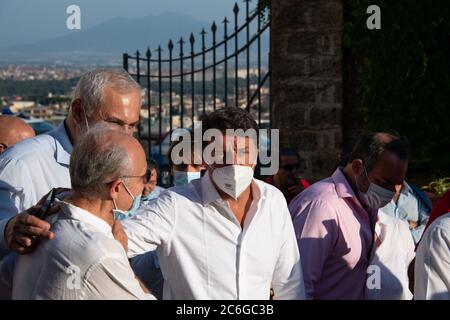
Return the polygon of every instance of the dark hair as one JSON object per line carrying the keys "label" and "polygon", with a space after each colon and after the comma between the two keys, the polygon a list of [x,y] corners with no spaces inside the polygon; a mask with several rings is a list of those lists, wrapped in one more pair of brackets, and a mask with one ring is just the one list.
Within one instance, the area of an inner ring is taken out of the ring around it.
{"label": "dark hair", "polygon": [[350,155],[347,163],[351,163],[355,159],[362,159],[368,172],[373,169],[384,152],[387,151],[391,152],[397,156],[401,160],[409,160],[409,149],[406,143],[399,137],[391,134],[378,132],[379,133],[371,133],[364,136],[358,141]]}
{"label": "dark hair", "polygon": [[259,128],[256,122],[250,114],[246,111],[240,108],[234,107],[226,107],[217,110],[203,117],[202,122],[202,128],[203,132],[209,129],[217,129],[224,133],[228,129],[235,129],[233,130],[241,129],[245,131],[249,129],[254,129],[257,133]]}
{"label": "dark hair", "polygon": [[[243,109],[236,107],[226,107],[217,110],[209,114],[202,117],[202,135],[206,131],[210,129],[217,129],[224,133],[225,133],[227,129],[232,129],[234,130],[241,129],[245,131],[249,129],[254,129],[258,138],[259,128],[257,123],[249,113]],[[208,144],[208,142],[204,142],[204,146]]]}
{"label": "dark hair", "polygon": [[151,170],[155,169],[158,174],[158,165],[156,161],[152,159],[151,159],[147,161],[148,165],[148,169]]}
{"label": "dark hair", "polygon": [[298,162],[300,165],[300,159],[301,161],[299,154],[296,149],[292,148],[281,148],[279,152],[279,163],[281,163],[281,157],[286,156],[293,156],[297,157]]}

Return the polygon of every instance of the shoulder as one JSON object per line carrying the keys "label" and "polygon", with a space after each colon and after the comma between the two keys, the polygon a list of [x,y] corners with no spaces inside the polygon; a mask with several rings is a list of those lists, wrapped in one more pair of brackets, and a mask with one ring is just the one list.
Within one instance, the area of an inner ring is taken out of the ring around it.
{"label": "shoulder", "polygon": [[62,252],[69,252],[73,254],[73,260],[85,261],[89,265],[101,260],[108,256],[122,256],[125,254],[122,246],[113,237],[92,228],[88,225],[82,222],[69,219],[61,219],[56,221],[52,227],[52,231],[57,235],[53,240],[47,242],[47,243],[56,247]]}
{"label": "shoulder", "polygon": [[285,199],[283,194],[279,189],[265,181],[264,181],[257,179],[252,180],[255,182],[259,189],[261,193],[261,195],[267,198],[271,198],[282,199],[285,201]]}
{"label": "shoulder", "polygon": [[417,252],[418,257],[429,257],[433,256],[438,257],[444,261],[448,256],[450,259],[450,212],[445,215],[441,217],[436,220],[426,229],[420,242],[418,247]]}
{"label": "shoulder", "polygon": [[298,197],[307,200],[314,200],[318,198],[322,199],[326,202],[328,200],[333,200],[337,197],[336,188],[332,178],[326,178],[315,183],[311,185],[301,193]]}
{"label": "shoulder", "polygon": [[313,184],[302,192],[292,200],[289,206],[292,215],[296,215],[305,210],[311,211],[316,209],[326,215],[332,214],[331,215],[335,216],[334,211],[334,205],[339,198],[337,194],[334,182],[330,177],[320,181]]}
{"label": "shoulder", "polygon": [[0,158],[0,167],[8,165],[18,166],[29,161],[34,161],[36,157],[47,156],[53,156],[53,152],[56,148],[55,139],[51,136],[47,134],[43,134],[38,136],[28,139],[22,141],[9,148],[4,152]]}
{"label": "shoulder", "polygon": [[443,241],[447,242],[450,249],[450,212],[446,214],[435,220],[429,227],[429,238],[433,238],[434,239],[439,238]]}

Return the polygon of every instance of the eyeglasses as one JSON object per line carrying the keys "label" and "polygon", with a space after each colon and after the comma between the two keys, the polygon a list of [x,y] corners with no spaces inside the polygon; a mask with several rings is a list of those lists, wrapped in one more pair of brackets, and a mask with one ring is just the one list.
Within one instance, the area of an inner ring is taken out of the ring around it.
{"label": "eyeglasses", "polygon": [[299,168],[299,164],[290,164],[288,165],[280,166],[280,168],[286,171],[291,172],[297,170]]}
{"label": "eyeglasses", "polygon": [[151,178],[152,174],[151,171],[153,171],[149,168],[147,168],[146,173],[144,175],[140,176],[124,176],[121,178],[142,178],[144,182],[145,183],[149,182]]}

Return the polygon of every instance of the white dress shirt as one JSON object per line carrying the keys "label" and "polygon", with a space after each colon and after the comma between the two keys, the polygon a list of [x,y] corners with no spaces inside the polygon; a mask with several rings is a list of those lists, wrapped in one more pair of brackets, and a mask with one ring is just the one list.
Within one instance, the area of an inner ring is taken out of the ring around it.
{"label": "white dress shirt", "polygon": [[435,220],[426,230],[416,252],[415,271],[415,276],[414,299],[419,300],[429,299],[436,300],[450,300],[450,212]]}
{"label": "white dress shirt", "polygon": [[172,188],[162,193],[157,199],[142,207],[135,217],[124,221],[123,225],[128,237],[129,256],[133,256],[156,249],[164,279],[163,299],[269,299],[271,286],[277,299],[300,299],[305,298],[303,279],[298,248],[287,205],[282,193],[274,187],[256,179],[251,184],[253,200],[242,228],[227,203],[219,196],[208,174],[184,186]]}
{"label": "white dress shirt", "polygon": [[408,227],[403,221],[398,218],[393,217],[379,210],[378,213],[378,220],[375,227],[375,232],[381,244],[376,247],[374,256],[371,261],[371,266],[377,266],[380,273],[380,284],[379,288],[366,286],[366,298],[372,300],[411,300],[413,296],[409,289],[408,267],[414,258],[415,254],[415,247],[413,238]]}
{"label": "white dress shirt", "polygon": [[14,269],[12,292],[12,299],[81,299],[85,300],[100,299],[155,299],[152,295],[145,293],[140,286],[130,266],[125,252],[120,243],[113,238],[111,226],[102,219],[76,206],[62,202],[62,208],[52,225],[52,230],[56,235],[53,240],[45,240],[39,244],[33,253],[16,257]]}
{"label": "white dress shirt", "polygon": [[71,188],[69,169],[70,155],[72,151],[72,145],[65,129],[63,121],[57,128],[47,133],[20,142],[7,149],[0,157],[0,220],[12,217],[36,204],[40,199],[54,187]]}

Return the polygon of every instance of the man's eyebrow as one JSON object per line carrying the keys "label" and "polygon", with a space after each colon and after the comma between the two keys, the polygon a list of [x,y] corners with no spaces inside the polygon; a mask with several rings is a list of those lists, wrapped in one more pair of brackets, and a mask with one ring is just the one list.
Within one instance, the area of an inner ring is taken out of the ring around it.
{"label": "man's eyebrow", "polygon": [[110,117],[104,120],[110,122],[115,122],[120,124],[123,125],[124,123],[124,121],[118,118],[114,117]]}
{"label": "man's eyebrow", "polygon": [[[119,123],[117,124],[123,125],[127,124],[122,120],[118,118],[114,117],[109,117],[111,118],[108,118],[104,121]],[[133,126],[134,126],[138,124],[139,122],[139,120],[136,121],[132,123],[128,125]]]}

